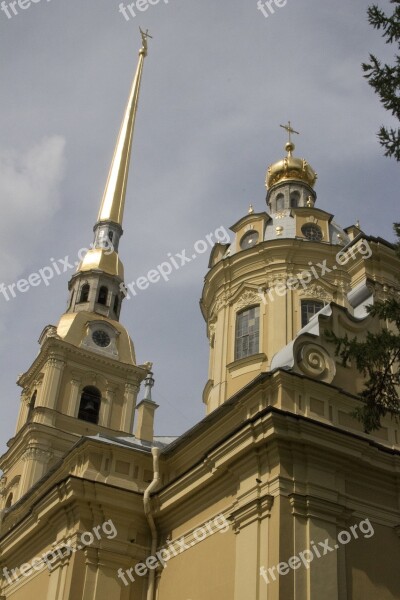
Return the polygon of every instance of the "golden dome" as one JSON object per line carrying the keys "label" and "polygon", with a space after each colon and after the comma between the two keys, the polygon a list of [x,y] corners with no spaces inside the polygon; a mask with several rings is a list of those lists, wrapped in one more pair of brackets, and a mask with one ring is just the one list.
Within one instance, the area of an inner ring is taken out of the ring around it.
{"label": "golden dome", "polygon": [[271,188],[274,185],[282,181],[291,181],[289,180],[303,181],[313,188],[317,179],[317,175],[315,172],[305,159],[298,158],[291,156],[295,146],[292,142],[288,142],[285,147],[285,149],[288,153],[287,157],[269,166],[266,178],[266,184],[267,188]]}

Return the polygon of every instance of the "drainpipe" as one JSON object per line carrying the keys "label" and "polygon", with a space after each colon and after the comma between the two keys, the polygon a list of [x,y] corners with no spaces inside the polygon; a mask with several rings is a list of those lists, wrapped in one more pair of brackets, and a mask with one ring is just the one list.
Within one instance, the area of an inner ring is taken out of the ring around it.
{"label": "drainpipe", "polygon": [[[153,479],[149,486],[145,490],[143,499],[144,505],[144,510],[151,532],[152,539],[150,556],[155,556],[157,548],[157,530],[152,513],[150,496],[159,486],[161,480],[159,470],[159,461],[160,449],[152,446],[153,464],[153,473],[154,471]],[[147,594],[147,600],[154,600],[155,592],[155,570],[150,568],[149,573],[148,587]]]}

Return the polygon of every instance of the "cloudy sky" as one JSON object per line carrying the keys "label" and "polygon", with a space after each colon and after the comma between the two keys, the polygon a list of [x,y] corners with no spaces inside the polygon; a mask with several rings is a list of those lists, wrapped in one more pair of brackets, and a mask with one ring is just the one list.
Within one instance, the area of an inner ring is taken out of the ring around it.
{"label": "cloudy sky", "polygon": [[[298,155],[306,157],[318,173],[318,207],[333,213],[343,227],[359,219],[365,232],[393,240],[392,222],[398,218],[398,164],[383,156],[375,134],[381,123],[391,124],[391,119],[363,78],[360,65],[370,52],[389,58],[392,51],[370,27],[366,19],[367,0],[290,0],[265,18],[254,0],[162,0],[149,8],[127,21],[119,10],[119,0],[38,0],[25,10],[0,12],[0,157],[1,249],[0,282],[8,285],[67,255],[75,257],[78,250],[92,241],[92,230],[140,47],[139,26],[148,27],[153,36],[145,66],[120,254],[125,264],[126,280],[133,281],[166,259],[168,253],[179,253],[221,226],[229,227],[246,213],[250,201],[258,212],[265,209],[264,177],[267,165],[283,156],[285,136],[279,125],[289,119],[302,134],[296,141]],[[124,304],[122,320],[134,340],[138,362],[153,361],[156,383],[154,398],[159,404],[156,428],[158,434],[181,434],[204,415],[201,394],[207,378],[208,342],[198,304],[208,260],[208,252],[172,275],[170,281],[155,284]],[[37,340],[45,324],[56,324],[65,307],[70,271],[7,302],[0,295],[1,448],[14,433],[20,393],[14,380],[28,368],[38,351]]]}

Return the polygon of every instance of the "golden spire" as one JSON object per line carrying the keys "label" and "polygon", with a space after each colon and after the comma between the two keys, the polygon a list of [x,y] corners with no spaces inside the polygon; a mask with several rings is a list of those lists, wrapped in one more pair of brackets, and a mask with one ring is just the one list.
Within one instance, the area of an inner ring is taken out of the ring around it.
{"label": "golden spire", "polygon": [[139,52],[139,61],[118,138],[101,205],[98,217],[98,222],[110,221],[119,225],[122,225],[126,191],[131,153],[132,141],[140,90],[144,59],[147,55],[147,38],[151,37],[148,33],[148,31],[144,32],[140,29],[142,40],[142,46]]}
{"label": "golden spire", "polygon": [[122,234],[122,223],[131,152],[133,134],[137,110],[144,59],[147,55],[147,38],[151,37],[148,32],[144,32],[140,29],[142,40],[142,46],[139,52],[139,60],[116,146],[96,225],[94,245],[86,254],[78,266],[77,271],[82,273],[94,270],[116,276],[123,281],[123,266],[118,254],[119,240]]}

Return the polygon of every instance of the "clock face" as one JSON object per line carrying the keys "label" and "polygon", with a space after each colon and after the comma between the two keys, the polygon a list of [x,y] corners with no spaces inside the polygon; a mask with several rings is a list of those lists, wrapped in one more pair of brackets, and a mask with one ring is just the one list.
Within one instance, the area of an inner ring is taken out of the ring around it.
{"label": "clock face", "polygon": [[92,338],[96,345],[97,345],[104,348],[110,345],[111,341],[111,339],[107,332],[103,330],[97,330],[92,333]]}
{"label": "clock face", "polygon": [[301,230],[304,236],[308,239],[312,241],[321,241],[323,238],[323,234],[321,229],[319,226],[312,223],[309,223],[302,226]]}
{"label": "clock face", "polygon": [[244,250],[253,246],[258,242],[259,236],[258,232],[253,230],[248,232],[242,237],[242,238],[240,242],[240,246],[242,250]]}

